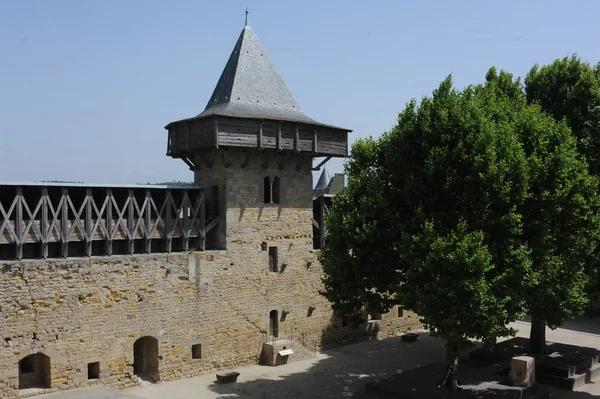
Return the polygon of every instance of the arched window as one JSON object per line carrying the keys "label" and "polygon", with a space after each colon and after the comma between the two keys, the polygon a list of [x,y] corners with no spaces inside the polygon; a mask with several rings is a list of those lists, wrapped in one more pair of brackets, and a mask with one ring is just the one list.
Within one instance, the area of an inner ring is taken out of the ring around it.
{"label": "arched window", "polygon": [[279,177],[275,177],[273,180],[273,187],[272,192],[273,202],[276,203],[280,203],[280,179]]}
{"label": "arched window", "polygon": [[271,192],[272,188],[270,179],[268,176],[264,178],[264,203],[266,204],[268,203],[272,203],[272,199]]}

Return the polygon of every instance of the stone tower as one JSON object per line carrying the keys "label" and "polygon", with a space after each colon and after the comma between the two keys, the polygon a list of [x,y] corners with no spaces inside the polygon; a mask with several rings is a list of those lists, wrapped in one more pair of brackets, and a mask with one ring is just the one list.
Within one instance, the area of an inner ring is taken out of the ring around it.
{"label": "stone tower", "polygon": [[350,130],[316,122],[301,111],[251,27],[246,25],[241,33],[210,99],[204,111],[195,117],[170,123],[166,127],[169,133],[168,155],[182,159],[195,173],[195,182],[199,185],[217,185],[222,189],[219,196],[226,208],[226,223],[219,223],[227,240],[220,245],[228,250],[233,243],[259,243],[302,236],[304,241],[310,241],[312,212],[312,161],[314,157],[347,157],[347,138]]}
{"label": "stone tower", "polygon": [[[219,215],[225,215],[225,220],[219,221],[216,247],[226,251],[228,266],[217,271],[218,255],[213,262],[204,262],[199,268],[200,280],[208,278],[214,292],[228,292],[228,301],[245,304],[236,308],[236,312],[249,320],[266,337],[289,338],[300,335],[320,346],[320,334],[331,321],[331,307],[318,293],[321,288],[321,271],[313,246],[313,214],[312,163],[314,157],[346,157],[349,130],[317,122],[301,111],[251,27],[246,25],[240,35],[205,110],[197,116],[168,124],[168,155],[181,159],[194,171],[196,185],[218,187],[211,199],[219,204]],[[256,347],[256,336],[248,332],[233,339],[248,340],[247,347]]]}

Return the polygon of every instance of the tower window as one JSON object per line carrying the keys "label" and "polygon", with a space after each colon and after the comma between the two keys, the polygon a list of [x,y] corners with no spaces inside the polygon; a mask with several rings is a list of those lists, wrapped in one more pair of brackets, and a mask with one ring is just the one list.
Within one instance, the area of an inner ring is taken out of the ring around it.
{"label": "tower window", "polygon": [[275,177],[272,179],[267,176],[264,179],[264,185],[263,189],[264,203],[267,204],[280,203],[280,177]]}
{"label": "tower window", "polygon": [[278,248],[276,247],[269,247],[269,271],[272,272],[277,272],[279,271],[278,258]]}
{"label": "tower window", "polygon": [[268,176],[264,178],[264,202],[265,204],[272,203],[272,199],[271,192],[272,189],[271,182],[270,178]]}
{"label": "tower window", "polygon": [[274,204],[275,203],[280,203],[280,178],[276,176],[273,180],[272,196]]}

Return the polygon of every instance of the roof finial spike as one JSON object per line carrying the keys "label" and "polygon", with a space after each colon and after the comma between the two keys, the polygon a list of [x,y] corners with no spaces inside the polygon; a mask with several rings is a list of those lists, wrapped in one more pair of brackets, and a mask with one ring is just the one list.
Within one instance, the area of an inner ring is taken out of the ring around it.
{"label": "roof finial spike", "polygon": [[247,7],[245,13],[246,14],[245,19],[245,26],[248,26],[248,16],[249,12]]}

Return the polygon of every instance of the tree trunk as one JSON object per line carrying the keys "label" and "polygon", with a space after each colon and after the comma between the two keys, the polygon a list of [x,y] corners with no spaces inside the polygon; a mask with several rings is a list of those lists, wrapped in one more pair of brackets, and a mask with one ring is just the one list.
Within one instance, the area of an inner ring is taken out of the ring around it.
{"label": "tree trunk", "polygon": [[441,383],[440,382],[440,387],[445,387],[452,391],[457,391],[458,389],[457,377],[458,365],[458,359],[459,351],[457,346],[447,343],[447,348],[446,371],[445,376]]}
{"label": "tree trunk", "polygon": [[533,313],[532,318],[530,336],[530,347],[533,354],[542,354],[545,352],[546,342],[546,322],[545,318]]}

